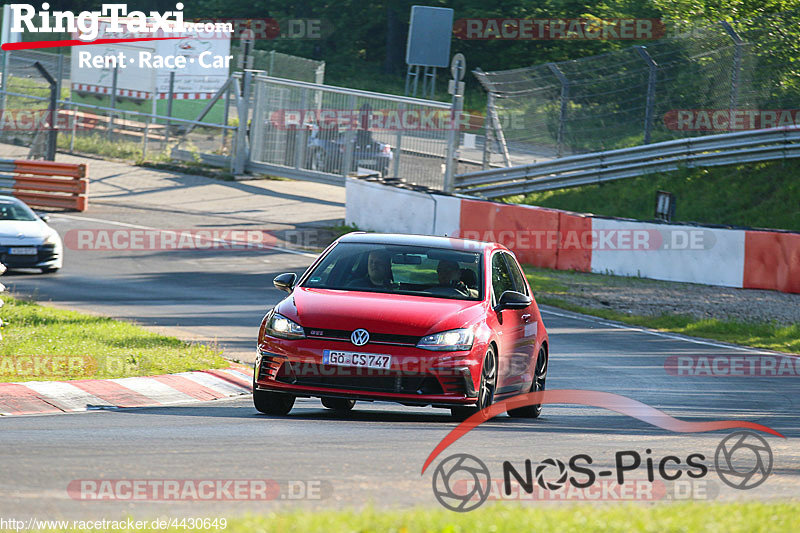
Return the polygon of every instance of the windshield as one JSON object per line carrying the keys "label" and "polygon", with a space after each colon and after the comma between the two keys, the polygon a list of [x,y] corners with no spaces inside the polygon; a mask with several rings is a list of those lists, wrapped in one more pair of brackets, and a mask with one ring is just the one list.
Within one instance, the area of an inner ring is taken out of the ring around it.
{"label": "windshield", "polygon": [[481,300],[483,272],[480,253],[414,246],[359,243],[340,243],[324,257],[303,283],[302,287],[405,294],[452,299]]}
{"label": "windshield", "polygon": [[0,200],[0,221],[4,220],[23,221],[32,221],[36,220],[35,214],[28,207],[23,204],[9,200]]}

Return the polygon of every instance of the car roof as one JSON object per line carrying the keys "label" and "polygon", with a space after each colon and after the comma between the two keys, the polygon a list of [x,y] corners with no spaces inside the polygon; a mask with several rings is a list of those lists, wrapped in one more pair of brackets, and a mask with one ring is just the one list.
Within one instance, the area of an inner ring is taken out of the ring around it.
{"label": "car roof", "polygon": [[407,245],[461,250],[478,251],[482,252],[490,249],[503,248],[499,244],[441,236],[380,233],[353,232],[345,235],[339,238],[339,242],[356,243],[381,244]]}

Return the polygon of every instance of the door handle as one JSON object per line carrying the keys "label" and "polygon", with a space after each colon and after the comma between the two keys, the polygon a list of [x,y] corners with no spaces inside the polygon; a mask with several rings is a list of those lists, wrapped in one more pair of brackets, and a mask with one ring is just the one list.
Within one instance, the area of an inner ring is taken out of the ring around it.
{"label": "door handle", "polygon": [[521,319],[526,322],[529,322],[531,317],[531,314],[527,313],[522,315],[521,314]]}

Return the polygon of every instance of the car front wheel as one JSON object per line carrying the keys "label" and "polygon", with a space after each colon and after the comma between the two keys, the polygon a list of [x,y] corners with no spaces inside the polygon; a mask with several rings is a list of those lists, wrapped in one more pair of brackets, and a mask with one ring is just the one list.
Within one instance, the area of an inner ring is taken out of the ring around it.
{"label": "car front wheel", "polygon": [[275,415],[287,415],[291,410],[295,401],[295,396],[288,394],[276,392],[259,390],[254,388],[253,393],[253,400],[255,408],[261,413]]}

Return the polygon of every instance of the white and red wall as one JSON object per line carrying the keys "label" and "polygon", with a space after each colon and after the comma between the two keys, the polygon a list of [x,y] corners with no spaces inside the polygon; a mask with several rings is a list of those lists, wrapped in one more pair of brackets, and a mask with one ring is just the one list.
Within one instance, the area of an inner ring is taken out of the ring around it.
{"label": "white and red wall", "polygon": [[573,270],[733,287],[769,289],[800,294],[800,233],[730,229],[686,225],[650,223],[633,220],[606,218],[532,206],[503,204],[473,199],[413,191],[348,177],[346,184],[346,223],[370,231],[441,235],[500,242],[513,250],[522,263],[563,270]]}

